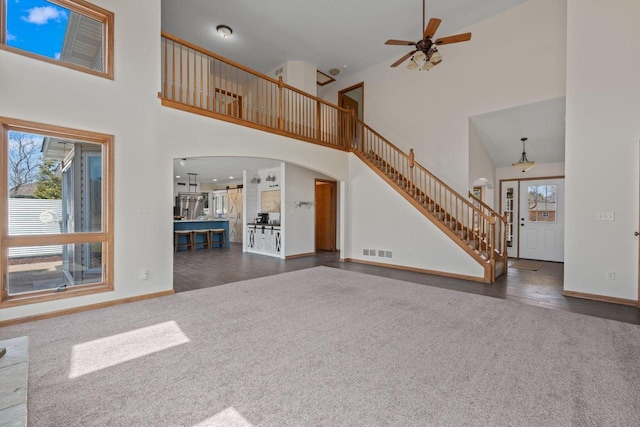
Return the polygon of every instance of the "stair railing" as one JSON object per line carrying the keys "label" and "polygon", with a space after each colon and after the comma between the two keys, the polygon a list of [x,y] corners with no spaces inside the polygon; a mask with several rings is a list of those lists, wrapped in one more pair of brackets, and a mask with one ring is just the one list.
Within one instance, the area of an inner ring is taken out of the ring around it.
{"label": "stair railing", "polygon": [[348,123],[348,136],[351,140],[351,149],[360,153],[388,175],[424,208],[432,213],[443,222],[453,232],[468,245],[472,246],[482,258],[494,263],[497,257],[501,259],[503,248],[507,246],[502,237],[505,228],[502,224],[502,218],[487,213],[447,185],[414,159],[413,149],[407,154],[394,145],[352,114],[344,120]]}
{"label": "stair railing", "polygon": [[503,215],[501,215],[471,192],[469,192],[468,195],[474,205],[481,209],[486,215],[490,215],[496,217],[496,225],[498,233],[496,240],[500,245],[496,250],[498,253],[503,255],[504,267],[504,271],[506,274],[508,257],[507,250],[507,229],[508,213],[505,211]]}

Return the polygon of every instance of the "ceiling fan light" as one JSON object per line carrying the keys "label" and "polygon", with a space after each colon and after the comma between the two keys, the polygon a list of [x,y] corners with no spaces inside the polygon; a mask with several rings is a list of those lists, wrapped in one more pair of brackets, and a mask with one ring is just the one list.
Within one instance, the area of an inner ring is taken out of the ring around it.
{"label": "ceiling fan light", "polygon": [[418,62],[423,61],[426,57],[425,53],[421,51],[418,51],[414,56],[414,60]]}
{"label": "ceiling fan light", "polygon": [[434,66],[435,65],[439,64],[442,60],[443,59],[441,54],[437,51],[434,51],[430,58],[430,62],[432,62]]}
{"label": "ceiling fan light", "polygon": [[435,65],[431,62],[430,61],[426,61],[423,66],[422,69],[423,70],[428,71],[432,69]]}
{"label": "ceiling fan light", "polygon": [[410,62],[408,63],[407,68],[407,69],[411,70],[415,70],[418,69],[418,65],[416,61],[412,58]]}

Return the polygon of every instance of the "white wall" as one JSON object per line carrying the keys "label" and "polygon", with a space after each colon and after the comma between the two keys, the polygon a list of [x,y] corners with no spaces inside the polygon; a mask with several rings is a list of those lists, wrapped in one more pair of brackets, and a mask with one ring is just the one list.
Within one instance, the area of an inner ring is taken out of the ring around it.
{"label": "white wall", "polygon": [[285,65],[286,71],[286,78],[285,83],[301,90],[314,96],[317,94],[317,68],[313,65],[303,61],[286,61]]}
{"label": "white wall", "polygon": [[472,41],[440,47],[444,61],[429,72],[408,71],[404,66],[391,69],[390,64],[405,52],[389,46],[389,58],[379,64],[331,85],[331,93],[324,97],[331,102],[337,102],[337,91],[363,81],[365,85],[365,112],[367,124],[405,152],[413,147],[418,161],[458,191],[464,193],[468,187],[468,161],[469,117],[488,112],[558,97],[565,95],[566,0],[531,0],[461,31],[472,31]]}
{"label": "white wall", "polygon": [[[638,296],[638,238],[632,234],[638,229],[638,196],[640,121],[640,24],[640,3],[636,0],[568,0],[567,109],[566,122],[566,203],[565,290],[636,300]],[[614,211],[616,221],[596,221],[596,211]],[[607,280],[606,271],[615,271],[615,281]],[[598,36],[594,36],[594,28],[598,29]]]}
{"label": "white wall", "polygon": [[293,206],[295,201],[315,202],[315,180],[329,178],[321,174],[293,165],[285,165],[286,176],[284,202],[282,209],[286,216],[285,228],[284,233],[286,244],[285,256],[311,253],[315,252],[315,205],[311,205],[298,207]]}
{"label": "white wall", "polygon": [[490,156],[486,148],[473,123],[469,121],[469,192],[473,189],[474,184],[477,180],[482,179],[488,181],[483,192],[483,202],[495,209],[494,200],[495,165]]}
{"label": "white wall", "polygon": [[[349,214],[345,228],[348,242],[342,257],[374,262],[398,265],[482,278],[484,274],[483,267],[426,218],[405,199],[373,171],[354,155],[349,154],[349,178],[346,199]],[[385,258],[377,256],[363,256],[363,249],[372,249],[392,252],[392,258]]]}

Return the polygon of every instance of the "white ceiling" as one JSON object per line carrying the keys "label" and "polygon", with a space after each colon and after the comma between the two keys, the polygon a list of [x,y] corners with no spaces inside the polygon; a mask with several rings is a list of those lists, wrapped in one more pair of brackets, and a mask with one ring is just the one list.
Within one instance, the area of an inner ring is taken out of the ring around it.
{"label": "white ceiling", "polygon": [[[174,159],[174,177],[174,181],[188,182],[188,172],[198,174],[196,178],[198,183],[207,182],[213,182],[214,178],[218,180],[214,184],[222,185],[242,182],[243,170],[258,170],[277,167],[283,162],[277,160],[260,158],[232,157],[204,157],[200,158],[187,158],[185,167],[180,165],[180,159]],[[233,175],[233,179],[228,178]],[[180,176],[180,178],[175,178],[176,176]]]}
{"label": "white ceiling", "polygon": [[[168,32],[263,73],[269,72],[286,60],[302,60],[314,65],[326,74],[331,67],[343,70],[337,79],[383,61],[391,63],[409,51],[406,47],[383,45],[389,38],[416,41],[422,37],[422,2],[418,0],[323,0],[311,1],[289,0],[162,0],[162,30]],[[437,38],[452,35],[471,25],[526,1],[522,0],[426,0],[427,22],[430,17],[440,17],[443,21],[436,34]],[[232,27],[233,35],[225,40],[216,34],[216,26],[222,24]]]}
{"label": "white ceiling", "polygon": [[565,97],[553,99],[471,117],[471,120],[496,167],[507,167],[518,161],[522,152],[522,145],[521,138],[527,137],[526,150],[528,159],[537,163],[547,163],[564,162],[565,142]]}

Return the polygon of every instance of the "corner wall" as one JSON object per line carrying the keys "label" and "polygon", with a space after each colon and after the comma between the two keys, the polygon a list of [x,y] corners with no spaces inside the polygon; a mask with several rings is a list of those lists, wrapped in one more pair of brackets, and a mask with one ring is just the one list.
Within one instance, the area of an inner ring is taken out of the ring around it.
{"label": "corner wall", "polygon": [[[639,202],[640,77],[640,25],[640,3],[636,0],[568,0],[566,152],[566,205],[565,290],[634,300],[638,300],[638,239],[633,233],[638,230]],[[614,211],[615,221],[596,221],[597,211]],[[607,271],[615,271],[615,280],[607,280]]]}

